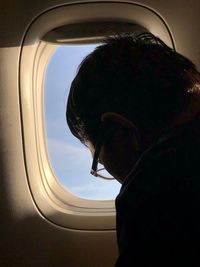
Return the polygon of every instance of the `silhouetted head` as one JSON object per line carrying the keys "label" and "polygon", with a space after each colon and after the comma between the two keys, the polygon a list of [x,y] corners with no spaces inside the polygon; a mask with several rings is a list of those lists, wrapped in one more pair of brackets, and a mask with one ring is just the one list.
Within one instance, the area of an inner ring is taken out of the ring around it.
{"label": "silhouetted head", "polygon": [[[67,109],[67,122],[72,133],[85,144],[89,142],[93,146],[94,150],[104,130],[103,151],[108,155],[107,148],[113,152],[109,157],[114,161],[114,165],[126,165],[125,168],[128,169],[136,159],[136,154],[148,146],[149,142],[158,130],[166,127],[178,114],[182,112],[187,104],[188,97],[197,91],[200,80],[200,76],[195,66],[192,62],[169,47],[158,38],[149,33],[144,33],[140,34],[126,35],[107,39],[105,44],[99,46],[89,55],[84,59],[80,66],[77,74],[72,83],[68,100]],[[119,177],[126,175],[128,171],[122,171],[122,174],[117,174],[111,170],[112,174]],[[130,162],[126,164],[127,160],[124,153],[129,154]],[[114,152],[117,156],[114,160]]]}

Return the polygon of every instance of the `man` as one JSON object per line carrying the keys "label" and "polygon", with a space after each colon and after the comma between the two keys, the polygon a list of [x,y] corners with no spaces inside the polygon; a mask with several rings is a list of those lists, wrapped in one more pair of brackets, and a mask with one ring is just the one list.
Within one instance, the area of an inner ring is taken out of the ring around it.
{"label": "man", "polygon": [[97,165],[99,160],[115,178],[122,183],[122,188],[116,200],[117,222],[117,234],[119,249],[119,257],[116,263],[115,267],[144,266],[181,266],[185,264],[189,266],[200,266],[199,252],[200,242],[200,96],[200,75],[193,63],[167,46],[158,38],[149,33],[144,33],[111,38],[107,42],[99,47],[83,61],[72,84],[67,107],[67,122],[73,134],[91,150],[94,156],[93,168],[92,173],[98,176]]}

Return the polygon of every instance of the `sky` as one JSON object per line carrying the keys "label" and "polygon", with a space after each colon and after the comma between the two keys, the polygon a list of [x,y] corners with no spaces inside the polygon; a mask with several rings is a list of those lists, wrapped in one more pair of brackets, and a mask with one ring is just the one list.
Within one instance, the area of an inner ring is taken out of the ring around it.
{"label": "sky", "polygon": [[54,173],[54,174],[62,186],[68,191],[82,198],[98,200],[107,200],[114,199],[120,190],[120,184],[116,181],[109,181],[94,177],[90,173],[92,162],[92,158],[91,154],[71,133],[67,125],[65,116],[66,110],[66,106],[70,85],[77,72],[77,69],[84,57],[94,50],[95,45],[64,45],[58,47],[50,60],[45,75],[45,95],[44,99],[45,119],[45,124],[47,143],[48,154]]}

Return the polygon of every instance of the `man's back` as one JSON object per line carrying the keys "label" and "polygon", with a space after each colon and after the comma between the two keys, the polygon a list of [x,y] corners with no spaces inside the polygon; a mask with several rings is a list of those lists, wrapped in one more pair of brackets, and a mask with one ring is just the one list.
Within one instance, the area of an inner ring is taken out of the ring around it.
{"label": "man's back", "polygon": [[180,266],[185,263],[188,266],[200,266],[199,254],[200,228],[200,126],[200,120],[196,120],[191,123],[180,126],[174,130],[163,135],[159,140],[157,144],[144,153],[142,157],[135,167],[132,173],[124,182],[120,194],[116,200],[117,216],[118,240],[120,255],[115,267],[140,266],[149,266],[150,264],[156,266]]}

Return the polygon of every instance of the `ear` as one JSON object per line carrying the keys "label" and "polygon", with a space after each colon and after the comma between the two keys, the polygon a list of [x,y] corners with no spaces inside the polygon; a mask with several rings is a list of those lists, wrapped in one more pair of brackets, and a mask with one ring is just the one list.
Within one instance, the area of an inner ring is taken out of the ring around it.
{"label": "ear", "polygon": [[113,112],[108,112],[104,113],[101,117],[102,122],[107,122],[119,124],[123,127],[128,128],[135,128],[135,126],[133,122],[121,115],[117,113]]}
{"label": "ear", "polygon": [[[132,143],[134,144],[136,150],[139,150],[140,144],[140,137],[138,129],[134,123],[134,122],[119,114],[114,112],[106,112],[101,116],[101,120],[109,125],[114,125],[123,132],[129,133],[129,137],[131,136]],[[128,135],[127,138],[128,140]]]}

